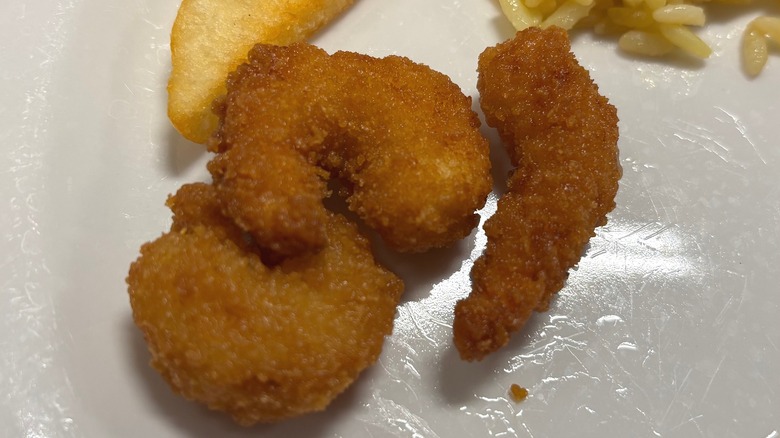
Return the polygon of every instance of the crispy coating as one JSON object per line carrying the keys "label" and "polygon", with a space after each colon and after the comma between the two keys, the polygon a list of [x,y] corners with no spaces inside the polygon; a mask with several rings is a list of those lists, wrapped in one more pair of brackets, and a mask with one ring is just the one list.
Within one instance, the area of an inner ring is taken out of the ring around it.
{"label": "crispy coating", "polygon": [[227,95],[217,109],[221,125],[208,146],[219,155],[208,164],[225,213],[263,246],[285,256],[319,249],[325,243],[327,212],[321,201],[329,195],[327,179],[337,178],[346,190],[348,206],[394,250],[419,251],[447,245],[467,235],[479,223],[475,211],[482,206],[491,187],[488,144],[478,131],[480,121],[471,108],[471,102],[447,76],[402,57],[392,56],[381,59],[349,52],[328,53],[307,43],[288,46],[257,45],[249,54],[249,60],[228,78]]}
{"label": "crispy coating", "polygon": [[277,44],[282,45],[305,40],[319,29],[337,17],[344,10],[353,4],[355,0],[182,0],[171,33],[171,57],[172,69],[168,84],[168,115],[174,127],[186,138],[198,143],[205,143],[217,126],[218,120],[211,110],[212,101],[225,92],[225,77],[246,59],[247,53],[255,43]]}
{"label": "crispy coating", "polygon": [[191,184],[183,187],[168,202],[174,213],[172,229],[155,241],[144,245],[139,259],[132,264],[128,278],[130,299],[136,324],[142,330],[152,355],[152,364],[176,392],[187,398],[205,403],[212,409],[226,411],[241,424],[276,421],[324,408],[356,378],[361,371],[376,361],[385,337],[390,331],[403,284],[397,277],[375,264],[368,243],[346,219],[333,213],[324,218],[323,227],[327,244],[316,254],[290,258],[271,268],[262,262],[259,250],[243,231],[222,215],[214,187],[206,184]]}
{"label": "crispy coating", "polygon": [[488,242],[484,254],[476,261],[472,271],[473,288],[470,295],[455,305],[454,340],[462,359],[478,360],[506,344],[511,334],[519,330],[534,311],[546,311],[553,295],[563,287],[569,269],[578,262],[596,227],[606,223],[606,214],[615,207],[614,200],[622,171],[618,159],[618,120],[615,108],[601,95],[586,70],[577,63],[565,32],[558,28],[542,29],[532,28],[518,33],[515,38],[484,51],[479,60],[478,88],[487,123],[497,129],[506,146],[515,169],[508,181],[508,191],[499,199],[497,212],[484,224]]}

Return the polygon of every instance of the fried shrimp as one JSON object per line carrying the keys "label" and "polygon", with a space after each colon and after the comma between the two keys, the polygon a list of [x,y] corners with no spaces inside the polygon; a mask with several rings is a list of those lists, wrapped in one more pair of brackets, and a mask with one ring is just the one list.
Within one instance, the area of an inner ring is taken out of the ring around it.
{"label": "fried shrimp", "polygon": [[326,245],[318,253],[289,258],[274,267],[263,264],[261,250],[230,220],[223,215],[213,185],[191,184],[183,187],[167,202],[174,213],[172,229],[155,241],[144,245],[139,259],[132,265],[127,279],[134,320],[143,333],[152,355],[152,364],[176,392],[189,399],[203,402],[213,409],[227,412],[239,423],[271,422],[323,409],[356,378],[361,371],[376,361],[385,336],[390,333],[403,284],[396,276],[375,264],[368,243],[346,219],[334,214],[325,215],[322,222]]}
{"label": "fried shrimp", "polygon": [[480,121],[471,108],[471,102],[447,76],[402,57],[392,56],[380,59],[349,52],[337,52],[331,56],[319,48],[304,43],[287,46],[257,45],[250,52],[248,62],[238,68],[228,79],[226,96],[216,107],[221,122],[208,147],[219,155],[208,164],[225,214],[256,239],[259,245],[283,256],[317,250],[325,246],[329,215],[321,201],[329,195],[327,180],[333,177],[346,189],[348,206],[393,249],[403,251],[419,251],[447,245],[466,236],[479,222],[475,211],[482,206],[491,187],[488,144],[478,131]]}
{"label": "fried shrimp", "polygon": [[618,159],[618,120],[615,108],[601,95],[585,69],[579,65],[571,51],[566,33],[557,27],[544,30],[530,28],[517,34],[515,38],[484,51],[479,60],[478,88],[487,123],[497,129],[516,168],[508,180],[508,191],[499,199],[497,212],[484,224],[488,242],[484,254],[476,261],[472,271],[473,288],[471,295],[455,304],[454,341],[462,359],[478,360],[506,344],[511,334],[523,326],[534,310],[545,312],[553,295],[563,287],[569,269],[578,262],[595,228],[606,223],[606,214],[613,209],[621,171]]}
{"label": "fried shrimp", "polygon": [[170,45],[171,51],[171,73],[168,84],[168,115],[174,127],[186,138],[197,143],[203,143],[210,137],[217,125],[217,118],[210,109],[212,101],[225,92],[225,77],[246,59],[247,52],[258,42],[283,45],[305,40],[318,30],[333,20],[353,4],[355,0],[182,0],[171,31]]}

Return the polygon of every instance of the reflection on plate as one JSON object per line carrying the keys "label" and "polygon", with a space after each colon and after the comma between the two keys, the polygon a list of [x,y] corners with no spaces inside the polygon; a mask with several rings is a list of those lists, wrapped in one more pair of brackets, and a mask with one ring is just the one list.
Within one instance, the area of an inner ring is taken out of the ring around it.
{"label": "reflection on plate", "polygon": [[[778,62],[773,57],[761,77],[749,81],[741,72],[737,56],[741,28],[758,10],[736,15],[718,14],[702,32],[716,52],[705,64],[640,60],[615,53],[614,42],[576,34],[573,50],[620,111],[623,178],[616,208],[548,313],[541,314],[503,351],[475,364],[460,362],[451,344],[452,306],[469,288],[468,270],[485,243],[479,232],[452,249],[425,256],[387,256],[389,266],[407,280],[408,291],[380,361],[325,412],[279,425],[242,429],[222,416],[175,396],[147,365],[148,353],[132,322],[123,279],[141,243],[159,235],[169,224],[164,199],[182,183],[206,178],[202,148],[182,140],[170,127],[165,116],[165,83],[169,66],[168,33],[178,4],[150,1],[47,0],[32,5],[12,3],[1,7],[2,136],[5,146],[0,189],[5,205],[0,271],[5,293],[0,312],[0,436],[291,436],[573,436],[780,436],[780,381],[774,376],[780,365],[780,311],[774,271],[780,264],[780,175]],[[327,50],[354,50],[378,56],[402,54],[444,72],[476,99],[476,57],[484,48],[512,35],[495,2],[485,0],[362,2],[314,40]],[[507,392],[513,382],[530,389],[528,400],[513,403]],[[504,174],[506,163],[499,161],[496,174]],[[484,214],[496,206],[492,197]]]}

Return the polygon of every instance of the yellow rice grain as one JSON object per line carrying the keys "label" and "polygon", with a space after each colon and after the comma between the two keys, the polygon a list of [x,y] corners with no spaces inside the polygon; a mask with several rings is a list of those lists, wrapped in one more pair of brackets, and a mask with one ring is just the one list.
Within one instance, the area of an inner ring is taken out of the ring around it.
{"label": "yellow rice grain", "polygon": [[687,28],[681,25],[664,23],[658,25],[659,32],[673,44],[692,55],[703,59],[709,57],[712,52],[711,48],[702,40]]}
{"label": "yellow rice grain", "polygon": [[752,76],[758,75],[763,69],[768,59],[768,42],[771,41],[780,45],[780,18],[763,16],[756,18],[749,23],[743,36],[742,47],[742,57],[743,67],[748,74]]}
{"label": "yellow rice grain", "polygon": [[743,36],[742,46],[742,54],[743,66],[745,70],[749,75],[754,76],[758,75],[763,69],[768,59],[768,46],[766,38],[754,29],[752,30],[747,30]]}
{"label": "yellow rice grain", "polygon": [[687,4],[680,4],[676,5],[667,5],[654,10],[651,17],[657,22],[661,23],[686,25],[703,26],[705,23],[705,17],[704,10],[700,7]]}
{"label": "yellow rice grain", "polygon": [[667,54],[674,50],[675,46],[665,38],[658,34],[636,30],[630,30],[621,35],[618,42],[620,48],[629,52],[650,56],[659,56]]}
{"label": "yellow rice grain", "polygon": [[542,22],[541,27],[545,28],[552,26],[557,26],[567,30],[569,30],[581,19],[587,16],[594,4],[584,5],[572,0],[567,0],[554,12]]}

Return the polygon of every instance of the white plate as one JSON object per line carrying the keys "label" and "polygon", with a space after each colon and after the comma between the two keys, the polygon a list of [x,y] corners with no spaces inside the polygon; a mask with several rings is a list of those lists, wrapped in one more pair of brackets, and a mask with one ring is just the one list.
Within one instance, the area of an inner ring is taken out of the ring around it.
{"label": "white plate", "polygon": [[[778,289],[780,218],[780,58],[774,56],[759,79],[747,80],[737,62],[741,28],[757,9],[734,15],[722,10],[702,32],[716,52],[706,63],[645,62],[616,54],[614,41],[576,36],[573,50],[620,112],[623,176],[617,207],[548,313],[540,314],[505,349],[476,365],[459,361],[451,345],[451,308],[468,290],[468,269],[484,242],[479,234],[436,256],[399,258],[390,266],[407,280],[408,290],[379,363],[323,413],[278,425],[241,429],[224,416],[177,397],[147,365],[148,353],[131,320],[124,277],[141,244],[167,229],[170,213],[162,203],[182,183],[206,178],[204,153],[175,134],[165,116],[170,27],[179,2],[152,0],[41,0],[34,2],[4,2],[0,9],[0,137],[2,141],[0,240],[0,435],[4,437],[364,436],[433,437],[659,436],[780,437],[780,296]],[[375,55],[402,54],[450,75],[468,95],[475,96],[477,53],[513,34],[492,0],[363,0],[314,41],[328,50],[353,50]],[[512,382],[529,388],[531,397],[518,405],[506,393]]]}

